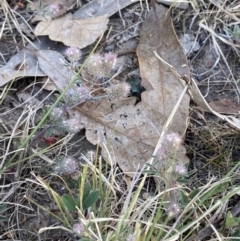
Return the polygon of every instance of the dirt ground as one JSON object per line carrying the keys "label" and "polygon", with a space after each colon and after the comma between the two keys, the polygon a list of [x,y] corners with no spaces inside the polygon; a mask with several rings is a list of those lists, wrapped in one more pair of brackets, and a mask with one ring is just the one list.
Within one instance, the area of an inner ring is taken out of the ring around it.
{"label": "dirt ground", "polygon": [[[220,109],[222,114],[229,115],[224,111],[230,109],[229,104],[235,110],[233,115],[239,119],[240,103],[239,79],[240,75],[239,55],[240,39],[240,28],[232,16],[233,14],[238,20],[239,14],[233,10],[240,4],[236,1],[229,1],[211,1],[198,1],[198,6],[194,7],[189,3],[185,9],[174,7],[170,10],[175,30],[180,42],[186,42],[185,51],[191,73],[191,77],[195,79],[203,96],[208,103],[219,101],[223,101]],[[213,177],[216,182],[225,176],[240,160],[240,140],[239,131],[231,127],[227,122],[204,110],[191,100],[189,122],[184,143],[190,163],[188,167],[189,175],[187,186],[192,190],[208,183]],[[7,240],[31,240],[37,240],[37,233],[40,228],[54,224],[56,220],[25,199],[24,194],[28,196],[54,211],[57,208],[47,191],[29,180],[33,172],[38,176],[45,176],[50,181],[52,177],[48,176],[52,170],[51,165],[39,157],[33,157],[31,162],[24,162],[10,168],[2,177],[0,183],[2,187],[1,194],[2,202],[18,203],[20,205],[17,213],[15,207],[10,207],[4,215],[13,213],[8,222],[0,222],[0,240]],[[44,108],[53,105],[59,94],[42,88],[45,78],[26,77],[8,84],[8,92],[1,86],[1,93],[8,93],[1,98],[0,111],[0,157],[13,152],[20,146],[21,139],[17,139],[22,131],[27,135],[41,120],[46,112]],[[105,35],[99,45],[98,50],[104,52],[112,51],[118,54],[118,66],[123,66],[118,78],[128,82],[134,79],[137,83],[141,82],[136,49],[139,42],[139,32],[147,14],[148,7],[145,2],[137,2],[121,10],[121,15],[117,13],[110,17],[108,28],[108,35]],[[30,30],[20,33],[11,20],[8,24],[12,26],[12,31],[6,26],[3,31],[0,47],[0,67],[4,66],[21,48],[25,44],[22,35],[36,43],[37,39]],[[52,160],[61,153],[67,153],[67,155],[80,158],[81,154],[89,155],[90,151],[95,152],[96,147],[86,140],[84,130],[74,135],[65,135],[64,145],[48,149],[47,159]],[[232,210],[236,217],[240,214],[239,196],[235,195],[226,205],[226,207],[215,216],[211,223],[219,228],[225,218],[226,210]],[[25,18],[33,29],[35,24],[29,20],[34,12],[26,10],[26,1],[8,1],[12,8],[18,6],[16,18],[20,25]],[[56,232],[48,231],[43,234],[39,240],[77,240],[66,232]],[[44,43],[45,49],[52,49],[63,53],[67,48],[63,43],[51,41],[46,35],[38,38]],[[190,240],[211,240],[205,236],[211,236],[212,232],[207,223],[202,222],[201,226],[206,234],[200,233]],[[45,139],[39,138],[34,148],[39,149],[49,147]],[[57,181],[53,180],[52,184],[59,193],[64,193],[62,184]],[[10,225],[19,230],[16,236],[12,239],[11,232],[4,234]],[[90,54],[93,44],[81,50],[84,56]],[[33,153],[28,149],[18,156],[23,159]],[[232,11],[230,16],[219,7],[221,3],[225,2],[224,8]],[[38,105],[39,109],[29,118],[31,112],[34,105]],[[237,173],[232,185],[239,185],[239,177]],[[4,15],[2,11],[0,18],[1,26],[4,22]],[[28,126],[20,126],[29,117]],[[16,220],[24,220],[16,225]],[[90,1],[81,1],[83,5]],[[59,133],[54,133],[56,138]],[[152,180],[148,181],[154,185]]]}

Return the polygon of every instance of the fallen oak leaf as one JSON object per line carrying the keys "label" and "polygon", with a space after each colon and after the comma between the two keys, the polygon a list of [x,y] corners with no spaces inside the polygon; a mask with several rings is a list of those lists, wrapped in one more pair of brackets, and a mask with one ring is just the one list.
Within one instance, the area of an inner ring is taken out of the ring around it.
{"label": "fallen oak leaf", "polygon": [[[10,81],[19,79],[23,77],[32,77],[30,76],[39,77],[46,77],[46,74],[42,70],[39,65],[38,59],[41,54],[41,50],[49,50],[54,49],[56,53],[59,52],[63,52],[63,47],[55,42],[51,41],[48,37],[44,36],[44,37],[41,36],[30,45],[24,46],[16,44],[19,48],[22,48],[22,50],[12,57],[4,66],[0,68],[0,86],[4,85]],[[43,55],[40,57],[46,60],[47,56]],[[47,66],[51,65],[51,62],[48,61]],[[62,59],[64,58],[61,54]],[[8,44],[12,44],[7,42],[6,42]],[[0,41],[4,43],[4,41]],[[59,64],[58,67],[59,69]]]}
{"label": "fallen oak leaf", "polygon": [[[153,51],[157,52],[176,68],[181,75],[190,75],[188,68],[181,65],[187,64],[187,61],[179,42],[175,40],[176,36],[173,31],[159,29],[159,31],[166,31],[165,39],[159,38],[154,25],[156,21],[153,9],[147,17],[144,23],[140,36],[140,42],[137,51],[143,83],[147,90],[141,94],[142,101],[136,104],[136,98],[130,98],[113,104],[107,99],[103,99],[99,102],[91,103],[86,103],[76,108],[80,113],[80,118],[81,124],[86,130],[86,137],[91,143],[95,145],[99,144],[102,149],[102,154],[103,158],[113,164],[118,164],[125,174],[132,176],[148,162],[152,155],[164,126],[175,105],[183,92],[183,88],[179,80],[174,73],[170,71],[166,65],[157,59]],[[187,123],[189,104],[189,96],[185,95],[175,116],[170,127],[171,131],[180,133],[182,137],[187,127]],[[166,15],[168,9],[161,7],[157,7],[157,22],[161,22],[161,28],[168,28],[171,23],[170,17]],[[188,159],[185,154],[186,150],[183,146],[180,146],[176,154],[176,159],[180,161],[184,164],[188,163]],[[164,56],[158,46],[166,42],[174,45],[168,48],[163,45]]]}
{"label": "fallen oak leaf", "polygon": [[[23,49],[10,59],[7,63],[7,64],[0,68],[0,86],[2,86],[6,84],[13,79],[16,80],[20,78],[25,77],[39,76],[41,77],[46,76],[44,72],[38,67],[37,57],[29,51]],[[28,46],[29,49],[32,49],[31,46]]]}
{"label": "fallen oak leaf", "polygon": [[86,137],[91,143],[95,145],[99,144],[102,149],[102,157],[113,165],[118,163],[123,172],[130,176],[131,176],[145,164],[151,156],[154,150],[156,144],[159,138],[160,133],[158,131],[162,128],[161,118],[153,113],[152,111],[145,103],[141,102],[135,105],[136,99],[133,97],[122,101],[112,106],[112,103],[108,99],[104,99],[99,102],[93,103],[88,102],[76,108],[80,113],[80,118],[81,124],[86,130]]}
{"label": "fallen oak leaf", "polygon": [[74,18],[80,19],[88,18],[89,16],[93,17],[97,17],[101,16],[106,15],[109,17],[111,16],[122,9],[134,3],[140,1],[138,0],[117,0],[119,1],[113,0],[106,0],[102,1],[96,0],[94,0],[92,1],[81,8],[73,14]]}
{"label": "fallen oak leaf", "polygon": [[50,50],[40,50],[38,53],[38,59],[39,65],[41,69],[53,82],[57,87],[60,90],[64,90],[74,76],[74,73],[68,67],[64,65],[64,56],[56,51]]}
{"label": "fallen oak leaf", "polygon": [[212,113],[228,123],[237,131],[239,131],[240,129],[240,120],[234,116],[232,115],[224,115],[219,113],[211,108],[209,104],[206,101],[198,87],[198,86],[195,80],[193,79],[192,78],[192,83],[189,87],[189,91],[192,97],[194,102],[199,106],[203,108],[204,110],[209,112]]}
{"label": "fallen oak leaf", "polygon": [[48,35],[51,40],[62,42],[67,46],[72,46],[77,47],[81,49],[95,42],[96,39],[104,33],[107,28],[107,26],[109,19],[105,16],[83,19],[74,19],[71,13],[68,14],[55,19],[44,21],[39,22],[35,29],[35,33],[37,36],[44,35]]}
{"label": "fallen oak leaf", "polygon": [[[168,1],[164,0],[157,0],[157,2],[162,3],[169,6],[181,9],[187,9],[189,4],[188,2],[180,2],[178,3],[177,1],[173,1],[167,0]],[[194,4],[193,2],[192,5]]]}
{"label": "fallen oak leaf", "polygon": [[227,114],[240,115],[240,105],[238,105],[229,99],[224,98],[217,101],[213,101],[209,103],[209,106],[215,111],[222,114]]}
{"label": "fallen oak leaf", "polygon": [[[170,65],[174,68],[180,76],[186,76],[189,80],[190,76],[190,72],[187,63],[186,57],[175,33],[172,23],[171,18],[168,13],[168,9],[162,6],[156,5],[156,13],[152,10],[147,17],[142,27],[140,34],[140,41],[137,49],[137,53],[140,69],[140,73],[142,80],[142,84],[147,91],[142,93],[142,101],[148,104],[150,108],[161,116],[164,124],[178,100],[184,88],[181,83],[179,77],[170,69]],[[190,96],[185,95],[172,122],[171,128],[182,136],[187,128],[187,119],[189,115],[189,106]],[[155,55],[154,52],[161,56],[168,65],[159,60]]]}

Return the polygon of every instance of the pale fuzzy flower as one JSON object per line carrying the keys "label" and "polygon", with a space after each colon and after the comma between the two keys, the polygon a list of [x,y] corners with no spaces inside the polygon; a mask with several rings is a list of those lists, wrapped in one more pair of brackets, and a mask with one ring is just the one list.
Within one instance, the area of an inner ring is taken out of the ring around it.
{"label": "pale fuzzy flower", "polygon": [[92,55],[89,61],[89,63],[93,66],[98,66],[103,64],[102,56],[98,53],[96,53]]}
{"label": "pale fuzzy flower", "polygon": [[135,235],[134,234],[130,234],[127,238],[126,241],[135,241]]}
{"label": "pale fuzzy flower", "polygon": [[80,87],[75,85],[74,85],[66,91],[65,95],[68,101],[68,102],[72,102],[74,104],[82,102],[86,100],[90,95],[90,91],[87,87],[81,86]]}
{"label": "pale fuzzy flower", "polygon": [[178,204],[174,203],[170,204],[170,205],[167,210],[168,214],[169,217],[173,217],[177,215],[180,211],[180,206]]}
{"label": "pale fuzzy flower", "polygon": [[84,225],[81,223],[77,223],[73,225],[73,231],[79,235],[83,234],[85,229]]}
{"label": "pale fuzzy flower", "polygon": [[103,62],[102,57],[99,53],[96,53],[92,55],[89,60],[86,64],[85,69],[87,73],[88,74],[94,78],[100,78],[104,77],[105,74],[103,66]]}
{"label": "pale fuzzy flower", "polygon": [[62,116],[63,118],[64,112],[62,108],[60,108],[57,107],[53,109],[50,115],[51,120],[55,121],[60,119]]}
{"label": "pale fuzzy flower", "polygon": [[176,147],[180,145],[182,141],[182,140],[179,134],[174,132],[173,132],[166,134],[166,136],[164,137],[164,141],[168,142],[168,143],[174,147]]}
{"label": "pale fuzzy flower", "polygon": [[158,159],[163,160],[167,159],[168,157],[168,155],[167,155],[165,147],[161,145],[159,149],[158,150],[156,155]]}
{"label": "pale fuzzy flower", "polygon": [[70,62],[76,62],[81,59],[82,55],[82,53],[80,49],[76,47],[70,47],[66,49],[65,54],[65,55]]}
{"label": "pale fuzzy flower", "polygon": [[104,58],[105,64],[107,64],[111,70],[112,69],[115,67],[115,66],[117,58],[117,54],[116,54],[112,52],[108,52],[110,53],[106,53],[104,54]]}
{"label": "pale fuzzy flower", "polygon": [[51,4],[49,5],[48,6],[48,13],[53,17],[54,17],[58,16],[60,11],[60,7],[59,4]]}
{"label": "pale fuzzy flower", "polygon": [[108,95],[110,100],[113,101],[117,101],[121,100],[125,98],[130,94],[131,88],[130,84],[126,82],[118,82],[120,83],[112,84],[110,87],[106,88],[106,91]]}
{"label": "pale fuzzy flower", "polygon": [[79,132],[82,127],[81,126],[80,119],[77,117],[73,117],[69,119],[63,121],[62,124],[65,130],[71,133],[75,133]]}
{"label": "pale fuzzy flower", "polygon": [[115,66],[117,55],[111,52],[102,55],[98,53],[93,54],[89,60],[86,64],[85,69],[86,72],[94,78],[101,78],[108,77]]}
{"label": "pale fuzzy flower", "polygon": [[187,169],[185,165],[183,163],[179,162],[177,163],[176,163],[174,168],[174,172],[180,175],[186,175],[187,173]]}
{"label": "pale fuzzy flower", "polygon": [[63,159],[59,161],[55,167],[55,172],[59,174],[68,175],[70,175],[76,172],[77,171],[79,166],[78,167],[78,163],[74,158],[68,157],[63,157],[65,158],[61,158]]}
{"label": "pale fuzzy flower", "polygon": [[115,53],[111,52],[107,53],[105,53],[103,58],[104,62],[103,69],[104,67],[104,72],[105,72],[103,77],[105,77],[109,75],[110,75],[111,72],[114,68],[116,63],[117,57],[117,55]]}

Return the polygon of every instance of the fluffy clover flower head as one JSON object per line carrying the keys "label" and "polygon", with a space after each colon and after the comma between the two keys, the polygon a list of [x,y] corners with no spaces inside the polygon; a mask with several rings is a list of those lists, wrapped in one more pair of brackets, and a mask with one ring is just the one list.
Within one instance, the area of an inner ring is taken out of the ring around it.
{"label": "fluffy clover flower head", "polygon": [[173,217],[177,215],[180,211],[180,206],[176,203],[171,203],[169,206],[167,212],[168,210],[168,215],[169,217]]}
{"label": "fluffy clover flower head", "polygon": [[177,174],[182,175],[182,176],[187,174],[187,169],[185,165],[183,163],[179,162],[175,164],[174,168],[174,172]]}
{"label": "fluffy clover flower head", "polygon": [[130,234],[127,238],[126,241],[135,241],[135,235],[134,234]]}
{"label": "fluffy clover flower head", "polygon": [[50,115],[50,119],[54,121],[58,120],[63,117],[64,113],[63,109],[58,107],[57,107],[53,109]]}
{"label": "fluffy clover flower head", "polygon": [[98,53],[94,53],[86,64],[85,69],[89,75],[93,77],[94,78],[100,78],[104,77],[104,72],[102,56]]}
{"label": "fluffy clover flower head", "polygon": [[117,58],[117,54],[116,54],[112,52],[109,52],[104,54],[104,59],[105,65],[108,65],[106,66],[110,69],[113,69],[115,66]]}
{"label": "fluffy clover flower head", "polygon": [[106,87],[106,91],[108,95],[110,100],[114,101],[118,101],[122,100],[128,96],[130,94],[131,88],[130,84],[126,82],[119,82],[115,84],[113,84],[107,88]]}
{"label": "fluffy clover flower head", "polygon": [[88,62],[86,64],[85,69],[88,74],[94,78],[98,78],[96,79],[108,77],[115,66],[117,58],[117,55],[111,52],[103,54],[102,56],[100,53],[96,53],[92,55]]}
{"label": "fluffy clover flower head", "polygon": [[73,86],[66,91],[65,95],[68,101],[69,101],[74,104],[79,103],[86,100],[89,96],[90,95],[90,91],[87,87],[81,86],[80,87],[75,85]]}
{"label": "fluffy clover flower head", "polygon": [[76,62],[80,60],[82,56],[82,53],[80,49],[76,47],[70,47],[66,49],[65,54],[65,55],[70,62]]}
{"label": "fluffy clover flower head", "polygon": [[81,223],[77,223],[73,225],[73,231],[79,235],[83,234],[85,229],[84,225]]}
{"label": "fluffy clover flower head", "polygon": [[164,137],[164,141],[165,141],[169,144],[167,145],[171,145],[173,147],[177,147],[181,144],[182,140],[179,134],[174,132],[171,132],[165,135],[167,136]]}
{"label": "fluffy clover flower head", "polygon": [[102,57],[100,53],[96,53],[92,55],[89,61],[92,65],[93,66],[98,66],[103,64],[103,62]]}
{"label": "fluffy clover flower head", "polygon": [[59,161],[55,167],[55,172],[59,174],[68,175],[70,175],[74,173],[78,170],[78,162],[73,158],[69,157],[65,157],[60,160]]}
{"label": "fluffy clover flower head", "polygon": [[47,10],[49,14],[53,17],[57,17],[58,16],[60,12],[60,7],[62,7],[58,4],[55,4],[53,3],[48,5],[48,9]]}
{"label": "fluffy clover flower head", "polygon": [[62,125],[65,130],[69,132],[74,134],[75,133],[79,132],[81,128],[81,125],[79,117],[75,116],[66,120],[62,121]]}
{"label": "fluffy clover flower head", "polygon": [[156,156],[158,159],[163,160],[167,159],[168,157],[168,155],[166,149],[163,145],[161,145],[158,150]]}

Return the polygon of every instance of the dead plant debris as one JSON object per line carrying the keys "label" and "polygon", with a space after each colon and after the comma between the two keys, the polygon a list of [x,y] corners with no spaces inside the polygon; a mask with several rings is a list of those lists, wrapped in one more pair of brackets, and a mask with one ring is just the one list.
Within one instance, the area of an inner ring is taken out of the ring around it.
{"label": "dead plant debris", "polygon": [[240,72],[239,64],[240,30],[239,1],[206,0],[174,1],[113,0],[69,1],[55,0],[13,1],[2,0],[0,4],[0,144],[0,240],[126,240],[220,240],[227,239],[236,240],[239,236],[239,174],[240,142],[239,133],[240,127],[239,114],[240,90],[239,86]]}

